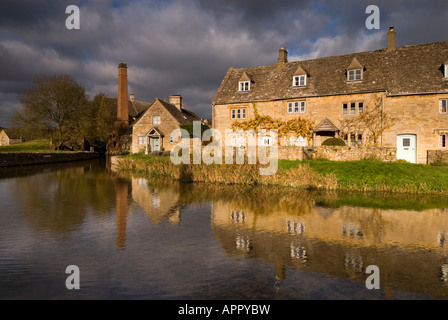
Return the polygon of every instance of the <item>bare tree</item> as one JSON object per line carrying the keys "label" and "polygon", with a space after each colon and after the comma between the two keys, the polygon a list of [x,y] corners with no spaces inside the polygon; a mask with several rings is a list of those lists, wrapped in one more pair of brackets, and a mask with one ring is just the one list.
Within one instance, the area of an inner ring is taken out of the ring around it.
{"label": "bare tree", "polygon": [[342,135],[354,132],[361,133],[366,133],[366,141],[368,145],[374,146],[378,146],[382,135],[384,131],[391,128],[397,119],[395,118],[391,118],[388,114],[383,111],[381,97],[378,97],[369,105],[364,106],[363,112],[349,118],[340,119],[341,129],[341,133]]}

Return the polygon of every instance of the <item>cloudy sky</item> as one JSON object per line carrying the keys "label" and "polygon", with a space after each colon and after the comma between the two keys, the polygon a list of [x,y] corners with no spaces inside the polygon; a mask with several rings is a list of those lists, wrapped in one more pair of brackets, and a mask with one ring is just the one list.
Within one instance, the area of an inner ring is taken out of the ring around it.
{"label": "cloudy sky", "polygon": [[[129,93],[135,93],[136,100],[152,102],[154,98],[166,98],[172,94],[182,94],[185,107],[204,117],[211,118],[211,101],[228,68],[275,64],[279,47],[284,46],[289,50],[289,61],[292,61],[385,48],[388,28],[393,25],[397,33],[397,46],[448,40],[448,0],[419,1],[415,0],[364,1],[348,0],[335,1],[281,0],[174,0],[170,1],[150,0],[0,0],[0,126],[7,126],[13,109],[20,107],[19,94],[32,86],[35,76],[66,74],[83,86],[91,98],[101,92],[113,97],[117,95],[117,66],[122,60],[128,64]],[[368,30],[365,25],[367,17],[366,7],[373,4],[380,8],[380,30]],[[65,12],[68,5],[77,5],[80,10],[80,30],[68,30],[64,24],[69,16]]]}

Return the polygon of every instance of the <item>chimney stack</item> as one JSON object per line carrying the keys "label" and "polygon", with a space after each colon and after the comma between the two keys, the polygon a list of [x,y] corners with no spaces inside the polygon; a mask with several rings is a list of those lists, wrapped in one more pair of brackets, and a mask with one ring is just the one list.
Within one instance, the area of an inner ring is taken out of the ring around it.
{"label": "chimney stack", "polygon": [[182,98],[180,95],[173,95],[169,97],[169,103],[175,106],[181,111],[183,107]]}
{"label": "chimney stack", "polygon": [[394,51],[396,48],[396,33],[393,26],[389,28],[388,36],[387,51]]}
{"label": "chimney stack", "polygon": [[125,62],[120,62],[118,68],[118,86],[117,109],[117,124],[124,127],[129,125],[129,116],[128,97],[128,93],[127,70],[127,66]]}
{"label": "chimney stack", "polygon": [[279,57],[277,62],[277,66],[279,67],[283,67],[288,61],[287,57],[288,55],[288,54],[287,50],[283,47],[282,46],[279,50]]}

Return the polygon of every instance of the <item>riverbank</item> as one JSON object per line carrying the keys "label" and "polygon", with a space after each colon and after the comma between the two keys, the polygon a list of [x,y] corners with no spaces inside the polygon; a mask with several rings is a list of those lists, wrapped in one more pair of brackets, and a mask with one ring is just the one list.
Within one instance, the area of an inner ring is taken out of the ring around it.
{"label": "riverbank", "polygon": [[4,153],[0,152],[0,167],[22,166],[42,164],[48,164],[64,162],[79,161],[92,159],[99,158],[100,154],[96,152],[10,152]]}
{"label": "riverbank", "polygon": [[448,193],[448,168],[406,163],[371,161],[366,160],[358,161],[333,161],[323,160],[299,161],[279,160],[279,167],[276,175],[266,176],[259,175],[260,165],[237,164],[223,165],[207,165],[203,164],[197,165],[176,165],[172,164],[169,157],[151,157],[143,155],[129,155],[112,158],[112,168],[117,171],[128,171],[140,174],[145,174],[155,177],[165,177],[184,182],[201,182],[231,184],[288,186],[305,189],[329,190],[368,191],[414,193]]}

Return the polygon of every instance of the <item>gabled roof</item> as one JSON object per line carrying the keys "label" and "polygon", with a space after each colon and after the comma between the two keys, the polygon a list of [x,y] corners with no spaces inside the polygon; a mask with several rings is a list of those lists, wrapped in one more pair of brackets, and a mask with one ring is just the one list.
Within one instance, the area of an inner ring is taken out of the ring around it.
{"label": "gabled roof", "polygon": [[358,61],[355,57],[347,68],[347,70],[361,69],[363,68],[363,64],[362,66],[359,61]]}
{"label": "gabled roof", "polygon": [[163,106],[173,117],[179,124],[192,124],[194,120],[195,121],[200,121],[200,118],[194,113],[188,110],[184,109],[179,110],[176,106],[158,98],[156,98],[144,112],[140,114],[138,118],[134,123],[139,121],[138,120],[143,116],[143,114],[152,108],[155,104],[159,104]]}
{"label": "gabled roof", "polygon": [[[132,101],[128,100],[128,104],[129,116],[132,117],[138,117],[151,106],[151,103],[135,101]],[[110,106],[110,110],[114,110],[116,116],[117,108],[117,100],[116,98],[112,98],[106,97],[105,99],[105,103]]]}
{"label": "gabled roof", "polygon": [[163,137],[164,137],[164,135],[162,131],[157,127],[152,127],[148,132],[146,135],[157,135]]}
{"label": "gabled roof", "polygon": [[313,131],[316,132],[321,132],[326,131],[335,132],[339,131],[339,130],[329,118],[325,118],[320,124],[315,127]]}
{"label": "gabled roof", "polygon": [[[444,80],[440,66],[448,55],[448,41],[399,47],[392,51],[384,49],[372,51],[286,63],[282,69],[278,69],[275,64],[271,65],[238,69],[230,68],[224,78],[213,99],[213,104],[239,103],[297,98],[311,96],[318,96],[386,91],[390,94],[404,94],[442,92],[448,92],[448,82]],[[362,81],[355,83],[347,83],[346,69],[355,59],[362,62],[365,69]],[[291,79],[299,66],[306,70],[309,76],[307,80],[307,86],[297,90],[292,86]],[[238,92],[238,81],[246,71],[258,85],[245,93]]]}
{"label": "gabled roof", "polygon": [[12,129],[4,128],[0,127],[0,132],[3,131],[4,131],[6,135],[7,135],[9,139],[20,139],[21,137],[17,129]]}
{"label": "gabled roof", "polygon": [[246,73],[248,72],[243,72],[243,73],[240,79],[238,80],[241,81],[252,81],[251,77]]}
{"label": "gabled roof", "polygon": [[293,76],[307,75],[307,72],[300,66],[298,66],[298,67],[294,73]]}

